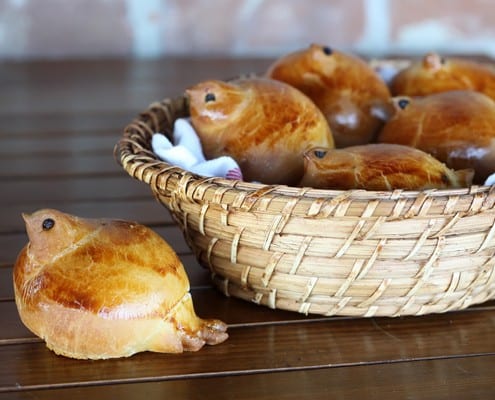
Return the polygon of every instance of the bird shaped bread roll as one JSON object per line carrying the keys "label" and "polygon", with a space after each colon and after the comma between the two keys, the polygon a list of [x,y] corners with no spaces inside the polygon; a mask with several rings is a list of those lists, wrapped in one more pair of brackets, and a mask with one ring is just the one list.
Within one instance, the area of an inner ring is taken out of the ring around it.
{"label": "bird shaped bread roll", "polygon": [[469,91],[449,91],[430,95],[418,98],[413,98],[400,96],[393,99],[393,114],[390,120],[386,123],[378,137],[378,142],[400,144],[415,147],[429,153],[452,169],[460,169],[471,168],[475,170],[474,183],[483,183],[487,177],[495,171],[495,101],[479,92]]}
{"label": "bird shaped bread roll", "polygon": [[394,96],[402,95],[407,96],[424,96],[430,94],[454,90],[464,90],[468,89],[481,92],[495,100],[495,69],[487,64],[466,59],[456,58],[445,58],[436,53],[428,53],[421,60],[413,62],[409,67],[405,68],[397,73],[391,82],[391,91]]}
{"label": "bird shaped bread roll", "polygon": [[199,83],[186,91],[189,101],[191,122],[200,139],[206,159],[210,159],[226,155],[230,156],[236,160],[246,181],[257,181],[268,184],[297,184],[303,173],[302,153],[307,149],[316,146],[334,147],[333,138],[329,127],[323,115],[310,99],[296,89],[284,83],[262,78],[250,78],[225,82],[212,80]]}
{"label": "bird shaped bread roll", "polygon": [[386,84],[370,65],[358,57],[335,50],[325,46],[312,44],[309,48],[294,52],[282,57],[273,63],[266,72],[266,76],[285,82],[297,88],[310,97],[326,116],[333,133],[336,147],[343,147],[371,142],[382,124],[381,116],[390,96],[389,90]]}
{"label": "bird shaped bread roll", "polygon": [[145,351],[178,353],[198,350],[205,344],[218,344],[227,338],[226,325],[218,320],[199,319],[195,314],[189,288],[189,281],[183,266],[175,253],[163,239],[145,226],[125,221],[81,218],[50,209],[42,209],[30,215],[24,215],[29,242],[21,251],[14,266],[14,285],[16,305],[23,323],[34,333],[45,341],[48,348],[61,355],[81,359],[101,359],[130,356],[135,353]]}
{"label": "bird shaped bread roll", "polygon": [[411,190],[419,190],[435,188],[454,188],[465,187],[471,185],[472,171],[466,170],[454,172],[430,155],[419,150],[406,146],[390,144],[367,144],[338,149],[315,148],[305,153],[305,174],[299,185],[301,186],[325,189],[336,189],[340,190],[359,189],[386,191],[398,189]]}

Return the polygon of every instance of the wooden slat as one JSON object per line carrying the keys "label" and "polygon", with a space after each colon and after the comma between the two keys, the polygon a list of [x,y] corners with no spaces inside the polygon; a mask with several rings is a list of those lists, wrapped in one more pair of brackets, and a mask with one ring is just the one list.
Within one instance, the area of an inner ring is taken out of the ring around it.
{"label": "wooden slat", "polygon": [[75,113],[61,110],[63,108],[59,108],[40,114],[31,114],[28,110],[24,113],[14,114],[0,114],[0,141],[23,138],[27,139],[43,138],[78,137],[90,134],[94,135],[99,132],[105,135],[109,132],[121,132],[122,128],[130,122],[136,115],[136,111],[126,111],[118,110],[110,112],[103,112],[99,110]]}
{"label": "wooden slat", "polygon": [[12,279],[12,269],[9,265],[9,267],[0,267],[0,301],[11,301],[14,299],[14,295]]}
{"label": "wooden slat", "polygon": [[[110,155],[110,150],[105,153],[82,154],[72,155],[69,153],[55,157],[51,156],[31,158],[27,159],[18,157],[15,161],[10,158],[0,159],[0,178],[7,182],[21,179],[44,178],[44,177],[51,178],[67,177],[71,179],[80,176],[84,177],[93,176],[97,178],[104,176],[113,176],[117,177],[121,176],[122,169]],[[13,162],[17,164],[14,171],[9,171],[7,165]]]}
{"label": "wooden slat", "polygon": [[[121,137],[121,131],[113,130],[115,131],[92,131],[89,133],[79,133],[72,135],[67,135],[67,132],[62,132],[57,135],[53,134],[33,137],[29,137],[18,135],[8,138],[1,138],[0,156],[4,159],[10,159],[21,160],[25,162],[35,157],[51,157],[69,155],[76,156],[80,154],[86,154],[103,153],[108,155],[112,159],[112,151],[115,144]],[[15,172],[14,168],[9,168],[8,172]]]}
{"label": "wooden slat", "polygon": [[16,203],[31,204],[35,205],[40,202],[81,201],[99,200],[108,201],[106,200],[145,198],[151,195],[150,188],[145,184],[129,177],[129,175],[123,171],[119,176],[103,176],[97,179],[93,177],[56,177],[40,180],[35,178],[13,181],[9,180],[5,181],[0,180],[2,192],[0,199],[0,205],[6,205]]}
{"label": "wooden slat", "polygon": [[15,304],[13,301],[0,301],[0,310],[2,317],[2,329],[0,337],[0,345],[4,345],[10,343],[16,343],[24,341],[28,338],[32,340],[37,337],[29,331],[22,323]]}
{"label": "wooden slat", "polygon": [[27,234],[23,233],[22,234],[10,235],[0,235],[0,248],[2,251],[0,254],[0,266],[2,269],[9,266],[14,264],[20,251],[28,241]]}
{"label": "wooden slat", "polygon": [[94,132],[87,134],[63,136],[57,135],[30,137],[20,136],[9,138],[0,138],[0,178],[7,178],[13,179],[29,177],[60,176],[66,176],[86,174],[105,174],[121,172],[124,170],[118,164],[113,155],[113,150],[115,145],[121,137],[124,126],[110,133]]}
{"label": "wooden slat", "polygon": [[373,400],[402,399],[439,400],[493,399],[495,392],[493,385],[493,371],[495,367],[495,356],[457,358],[393,363],[389,364],[348,366],[339,368],[330,367],[313,370],[306,370],[212,377],[197,379],[183,379],[154,382],[75,387],[43,390],[17,391],[0,394],[0,399],[29,399],[50,400],[58,398],[77,400],[118,399],[122,400],[146,398],[148,400],[161,400],[165,398],[178,400],[205,399],[267,400],[332,399],[368,399]]}
{"label": "wooden slat", "polygon": [[396,319],[383,318],[346,320],[330,319],[318,322],[245,326],[229,329],[230,338],[221,345],[204,348],[200,352],[176,355],[148,353],[138,354],[129,359],[119,359],[96,362],[76,360],[56,356],[41,343],[32,343],[0,346],[0,389],[7,390],[81,384],[139,380],[175,379],[190,376],[209,376],[213,374],[245,374],[254,372],[281,371],[310,368],[404,361],[486,354],[495,355],[495,346],[492,340],[486,340],[492,335],[495,318],[494,312],[478,311]]}

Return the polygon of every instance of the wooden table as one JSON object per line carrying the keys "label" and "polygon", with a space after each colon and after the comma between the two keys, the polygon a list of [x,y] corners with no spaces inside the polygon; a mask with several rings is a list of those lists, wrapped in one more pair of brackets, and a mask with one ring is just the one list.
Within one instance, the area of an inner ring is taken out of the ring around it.
{"label": "wooden table", "polygon": [[[130,178],[113,159],[113,148],[126,124],[152,101],[179,95],[185,87],[205,78],[222,78],[265,69],[271,60],[185,59],[168,59],[157,61],[93,61],[5,63],[0,66],[0,399],[27,398],[51,399],[55,398],[90,399],[110,398],[183,399],[277,399],[324,398],[493,399],[495,394],[495,302],[486,303],[460,312],[407,318],[326,318],[273,310],[224,296],[211,287],[208,273],[198,265],[166,209],[155,201],[146,185]],[[194,302],[199,316],[219,318],[228,323],[230,338],[221,345],[206,347],[198,352],[177,355],[142,353],[129,358],[103,361],[79,361],[57,356],[22,325],[16,310],[12,285],[12,266],[18,253],[27,240],[21,213],[46,207],[55,208],[84,217],[111,217],[137,221],[153,228],[169,242],[180,256],[190,277]]]}

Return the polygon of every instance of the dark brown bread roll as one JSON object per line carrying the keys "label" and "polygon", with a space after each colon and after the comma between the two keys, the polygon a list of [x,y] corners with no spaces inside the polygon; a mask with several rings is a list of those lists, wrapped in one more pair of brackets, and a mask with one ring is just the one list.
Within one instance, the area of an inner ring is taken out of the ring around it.
{"label": "dark brown bread roll", "polygon": [[266,76],[288,83],[297,88],[310,97],[326,116],[334,136],[336,147],[343,147],[371,142],[382,124],[381,116],[390,96],[389,90],[386,84],[370,65],[360,58],[324,46],[313,44],[309,48],[289,54],[279,59],[268,69]]}
{"label": "dark brown bread roll", "polygon": [[454,170],[470,168],[475,170],[474,182],[483,183],[487,177],[495,171],[495,101],[480,93],[472,91],[451,91],[431,95],[420,98],[398,97],[393,100],[395,113],[383,128],[378,138],[379,143],[395,143],[415,147],[431,154]]}

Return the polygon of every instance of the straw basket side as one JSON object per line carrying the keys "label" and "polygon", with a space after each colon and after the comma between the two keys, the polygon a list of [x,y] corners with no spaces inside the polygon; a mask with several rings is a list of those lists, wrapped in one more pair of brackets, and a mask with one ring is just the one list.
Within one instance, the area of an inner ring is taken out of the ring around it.
{"label": "straw basket side", "polygon": [[189,115],[185,98],[176,98],[154,103],[126,127],[123,137],[115,147],[115,156],[129,175],[149,185],[153,194],[171,213],[181,228],[185,239],[201,264],[211,270],[213,282],[224,293],[273,308],[325,315],[378,316],[416,315],[457,310],[493,298],[495,293],[495,187],[480,186],[451,190],[401,191],[381,192],[360,190],[342,191],[255,184],[218,178],[202,178],[159,160],[151,150],[151,137],[154,132],[170,133],[175,119]]}

